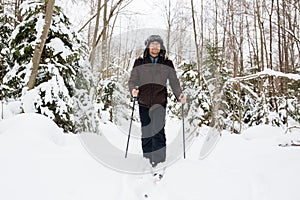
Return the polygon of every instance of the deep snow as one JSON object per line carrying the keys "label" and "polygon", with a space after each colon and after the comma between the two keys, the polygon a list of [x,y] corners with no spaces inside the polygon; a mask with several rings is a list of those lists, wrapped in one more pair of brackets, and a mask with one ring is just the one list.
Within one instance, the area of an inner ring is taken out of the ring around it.
{"label": "deep snow", "polygon": [[[78,135],[66,134],[50,120],[42,115],[34,114],[20,114],[13,117],[0,121],[0,199],[11,200],[47,200],[91,200],[95,199],[116,200],[131,200],[140,199],[144,193],[149,193],[149,199],[196,200],[204,199],[209,200],[299,200],[300,160],[300,147],[279,147],[278,144],[292,140],[299,140],[300,133],[298,129],[293,129],[293,133],[284,134],[283,130],[265,125],[249,128],[240,135],[235,135],[224,131],[220,140],[213,152],[204,160],[198,160],[199,152],[209,127],[202,128],[199,135],[187,152],[187,159],[182,159],[168,167],[164,179],[157,185],[149,185],[149,175],[134,175],[118,172],[105,167],[94,159],[85,149],[82,145]],[[168,124],[168,134],[173,127],[178,128],[178,122],[170,120]],[[117,138],[115,133],[111,139],[112,143],[121,143]],[[115,128],[113,124],[100,125]],[[139,145],[134,142],[130,145]]]}

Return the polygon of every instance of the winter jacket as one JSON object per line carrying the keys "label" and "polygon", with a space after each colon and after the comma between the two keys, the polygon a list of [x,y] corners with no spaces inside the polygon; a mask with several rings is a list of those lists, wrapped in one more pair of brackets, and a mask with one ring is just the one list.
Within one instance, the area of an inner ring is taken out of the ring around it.
{"label": "winter jacket", "polygon": [[159,104],[166,107],[167,101],[167,90],[166,86],[168,79],[172,90],[178,101],[178,99],[182,91],[181,90],[180,84],[175,71],[172,61],[167,58],[161,57],[160,56],[157,63],[151,63],[150,57],[144,58],[139,58],[135,60],[133,68],[128,83],[130,94],[137,85],[139,88],[139,92],[138,101],[140,106],[148,107],[149,108],[155,104]]}

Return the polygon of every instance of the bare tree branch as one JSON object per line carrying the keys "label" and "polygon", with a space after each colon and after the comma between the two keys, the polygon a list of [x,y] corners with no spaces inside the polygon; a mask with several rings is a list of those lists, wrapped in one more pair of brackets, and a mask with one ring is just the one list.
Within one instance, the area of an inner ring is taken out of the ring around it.
{"label": "bare tree branch", "polygon": [[[101,5],[103,6],[98,7],[98,8],[95,14],[77,31],[80,32],[96,17],[98,12],[100,12],[102,8],[103,8],[105,4]],[[110,0],[105,0],[107,2]]]}

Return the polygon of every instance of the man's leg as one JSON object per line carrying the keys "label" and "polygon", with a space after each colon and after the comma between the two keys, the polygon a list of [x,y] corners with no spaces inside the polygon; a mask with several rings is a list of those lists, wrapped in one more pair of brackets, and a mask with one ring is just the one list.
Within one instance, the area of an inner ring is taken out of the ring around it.
{"label": "man's leg", "polygon": [[139,111],[141,123],[142,135],[142,139],[141,137],[142,144],[143,156],[146,158],[150,159],[150,164],[152,161],[152,154],[151,156],[152,150],[152,133],[150,124],[151,120],[149,114],[149,108],[143,107],[144,106],[139,106]]}
{"label": "man's leg", "polygon": [[161,106],[159,106],[154,109],[150,109],[150,115],[153,134],[152,141],[152,165],[155,166],[159,163],[165,161],[166,159],[166,143],[165,128],[164,130],[165,125],[165,121],[166,111],[165,107]]}

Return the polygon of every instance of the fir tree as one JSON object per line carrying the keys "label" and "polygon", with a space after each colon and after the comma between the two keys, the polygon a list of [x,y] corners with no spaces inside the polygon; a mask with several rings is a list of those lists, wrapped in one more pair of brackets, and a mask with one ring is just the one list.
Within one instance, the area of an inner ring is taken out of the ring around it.
{"label": "fir tree", "polygon": [[223,106],[227,104],[226,97],[223,92],[223,88],[226,81],[231,75],[229,70],[225,67],[227,62],[223,59],[222,54],[221,47],[215,46],[208,41],[207,40],[206,49],[205,47],[206,53],[204,57],[202,69],[202,77],[204,84],[208,90],[211,106],[210,110],[211,110],[210,116],[211,118],[210,125],[213,126],[217,125],[219,128],[223,128],[226,120],[224,118],[224,110],[227,110]]}
{"label": "fir tree", "polygon": [[15,21],[13,17],[8,13],[0,13],[0,79],[1,101],[5,95],[8,93],[8,88],[3,86],[3,79],[6,73],[8,72],[9,66],[11,63],[9,59],[10,52],[8,40],[14,29],[13,25]]}
{"label": "fir tree", "polygon": [[76,92],[76,87],[75,78],[81,73],[82,69],[80,65],[80,60],[83,53],[81,42],[75,32],[71,30],[70,22],[59,7],[55,7],[52,23],[49,32],[41,58],[39,69],[34,89],[28,91],[26,87],[29,77],[32,64],[32,57],[35,45],[37,44],[44,22],[44,14],[45,4],[34,0],[24,2],[21,6],[21,12],[23,21],[16,27],[11,36],[9,42],[12,64],[8,72],[4,78],[5,84],[15,92],[9,93],[7,97],[12,97],[16,99],[22,99],[23,112],[37,112],[45,115],[51,118],[61,127],[66,131],[75,131],[74,114],[74,99]]}
{"label": "fir tree", "polygon": [[[182,83],[182,87],[184,94],[187,98],[187,106],[185,106],[184,114],[186,118],[189,123],[188,123],[192,128],[190,131],[194,129],[195,127],[199,127],[203,125],[209,125],[211,118],[211,103],[208,91],[208,88],[204,85],[200,87],[198,82],[198,78],[199,72],[198,74],[196,63],[184,63],[178,67],[182,70],[179,72],[180,82]],[[173,116],[181,117],[181,113],[180,104],[176,100],[175,96],[170,91],[169,94],[170,94],[169,98],[170,100],[168,104],[168,109],[170,114],[173,114]]]}
{"label": "fir tree", "polygon": [[102,72],[108,76],[101,80],[98,88],[101,99],[100,99],[102,106],[102,111],[105,111],[109,113],[109,121],[110,121],[118,125],[122,125],[123,119],[129,120],[128,116],[129,110],[129,93],[127,87],[128,87],[127,83],[128,79],[128,73],[122,73],[121,67],[113,63],[112,62],[110,66],[106,71]]}

